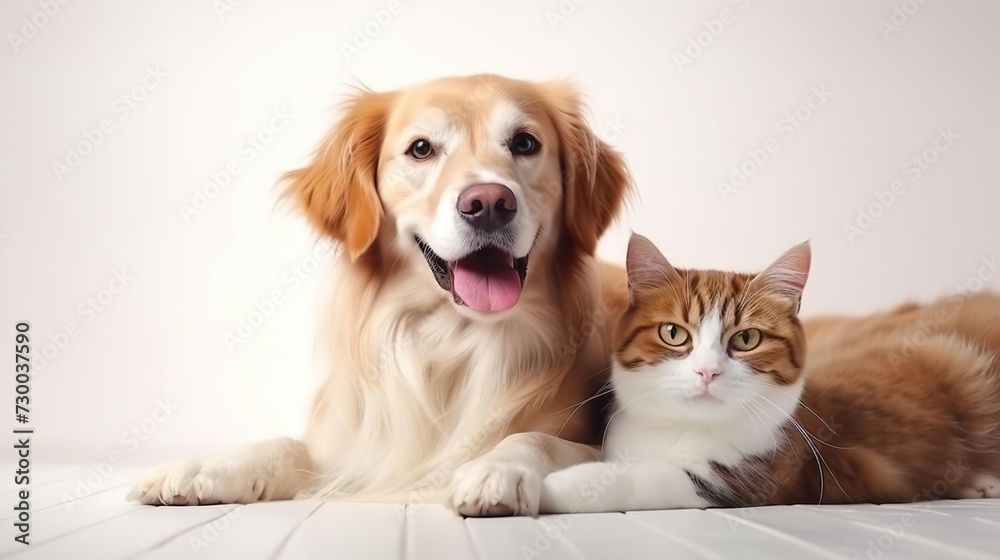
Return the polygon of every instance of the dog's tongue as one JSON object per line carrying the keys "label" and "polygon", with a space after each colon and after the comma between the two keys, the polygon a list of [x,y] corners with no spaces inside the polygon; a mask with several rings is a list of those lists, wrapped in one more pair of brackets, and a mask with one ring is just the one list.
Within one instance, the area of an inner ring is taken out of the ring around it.
{"label": "dog's tongue", "polygon": [[477,251],[453,264],[454,286],[455,291],[469,307],[481,311],[502,311],[512,308],[518,301],[521,291],[521,282],[518,274],[512,265],[512,258],[509,253],[495,248],[488,248]]}

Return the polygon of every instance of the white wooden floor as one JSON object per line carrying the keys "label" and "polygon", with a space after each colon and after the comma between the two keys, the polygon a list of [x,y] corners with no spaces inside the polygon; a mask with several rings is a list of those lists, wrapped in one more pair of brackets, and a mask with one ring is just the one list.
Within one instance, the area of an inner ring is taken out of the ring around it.
{"label": "white wooden floor", "polygon": [[198,507],[146,507],[125,503],[126,484],[137,472],[116,472],[105,478],[92,467],[47,469],[32,479],[31,546],[14,542],[13,509],[15,495],[11,476],[0,489],[5,538],[0,545],[0,557],[23,559],[270,559],[522,559],[604,559],[867,558],[875,560],[905,559],[1000,558],[1000,500],[947,501],[901,506],[802,506],[728,510],[700,510],[552,516],[539,518],[462,519],[440,507],[301,501]]}

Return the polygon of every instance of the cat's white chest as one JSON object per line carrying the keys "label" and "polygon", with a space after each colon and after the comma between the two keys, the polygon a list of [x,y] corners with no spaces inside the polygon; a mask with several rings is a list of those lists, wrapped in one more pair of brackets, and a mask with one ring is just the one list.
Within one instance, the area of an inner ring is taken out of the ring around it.
{"label": "cat's white chest", "polygon": [[715,430],[702,426],[678,423],[669,425],[650,422],[642,418],[622,414],[613,420],[609,428],[604,450],[606,458],[624,454],[640,461],[652,461],[673,464],[681,468],[698,473],[708,472],[711,462],[726,465],[735,465],[762,450],[750,439],[744,438],[740,441],[742,434],[726,430]]}

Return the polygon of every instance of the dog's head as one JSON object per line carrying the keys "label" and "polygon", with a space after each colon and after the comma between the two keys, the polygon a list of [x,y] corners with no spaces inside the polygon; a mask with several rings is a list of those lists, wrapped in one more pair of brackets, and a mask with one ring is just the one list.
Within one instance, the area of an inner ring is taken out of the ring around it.
{"label": "dog's head", "polygon": [[516,306],[534,258],[593,254],[599,237],[616,214],[631,181],[623,158],[595,135],[586,122],[575,89],[563,83],[530,83],[486,75],[443,79],[402,91],[385,93],[361,92],[347,101],[343,116],[307,167],[288,173],[288,194],[300,204],[315,227],[343,244],[351,260],[376,267],[404,262],[418,262],[459,307],[470,309],[478,316],[505,311]]}

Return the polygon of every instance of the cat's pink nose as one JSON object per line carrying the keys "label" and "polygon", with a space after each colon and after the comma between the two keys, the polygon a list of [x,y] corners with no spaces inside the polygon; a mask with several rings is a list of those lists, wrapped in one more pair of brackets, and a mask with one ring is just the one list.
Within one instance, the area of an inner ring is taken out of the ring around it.
{"label": "cat's pink nose", "polygon": [[696,373],[701,376],[705,385],[707,385],[722,373],[722,369],[716,365],[707,365],[695,369]]}

